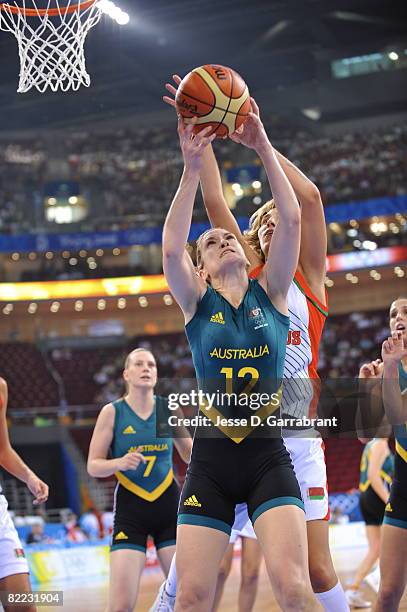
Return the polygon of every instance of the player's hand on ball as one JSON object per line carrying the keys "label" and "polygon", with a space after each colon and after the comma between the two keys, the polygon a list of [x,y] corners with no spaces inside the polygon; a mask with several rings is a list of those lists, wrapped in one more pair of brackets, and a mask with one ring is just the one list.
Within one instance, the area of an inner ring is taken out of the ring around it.
{"label": "player's hand on ball", "polygon": [[382,358],[384,363],[397,362],[403,358],[407,356],[407,345],[403,338],[403,331],[395,331],[389,338],[383,342],[382,347]]}
{"label": "player's hand on ball", "polygon": [[383,371],[383,363],[380,359],[376,359],[376,360],[362,365],[359,372],[359,378],[366,379],[376,379],[381,378]]}
{"label": "player's hand on ball", "polygon": [[176,84],[176,87],[169,83],[165,83],[165,87],[167,90],[173,97],[167,96],[163,96],[163,101],[175,108],[175,98],[177,91],[178,86],[182,80],[180,76],[175,74],[175,75],[171,76]]}
{"label": "player's hand on ball", "polygon": [[186,126],[181,116],[178,116],[178,131],[181,148],[183,156],[185,169],[189,169],[193,171],[200,171],[202,164],[202,155],[205,147],[215,139],[216,134],[208,135],[213,130],[210,126],[205,128],[198,133],[194,135],[193,131],[194,127],[194,121]]}
{"label": "player's hand on ball", "polygon": [[46,502],[48,498],[49,492],[49,487],[33,473],[31,473],[26,483],[28,488],[35,498],[33,502],[34,505],[38,505]]}
{"label": "player's hand on ball", "polygon": [[251,102],[252,110],[244,124],[241,125],[230,137],[233,141],[253,149],[257,151],[263,147],[264,145],[270,143],[260,117],[258,105],[252,97]]}
{"label": "player's hand on ball", "polygon": [[139,452],[140,446],[134,451],[129,452],[117,460],[118,467],[119,471],[133,470],[137,469],[141,462],[146,463],[146,458]]}

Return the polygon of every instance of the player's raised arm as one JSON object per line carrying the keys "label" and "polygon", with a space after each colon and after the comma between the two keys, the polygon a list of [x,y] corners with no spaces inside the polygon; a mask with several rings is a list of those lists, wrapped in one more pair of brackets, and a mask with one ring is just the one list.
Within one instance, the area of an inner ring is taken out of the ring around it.
{"label": "player's raised arm", "polygon": [[388,339],[383,342],[382,349],[382,357],[384,365],[383,373],[382,386],[383,403],[387,418],[392,425],[400,425],[407,422],[407,392],[402,392],[400,388],[399,377],[399,364],[402,359],[407,357],[407,346],[403,336],[403,332],[395,331]]}
{"label": "player's raised arm", "polygon": [[254,149],[262,161],[267,174],[276,207],[279,214],[279,222],[276,227],[270,247],[268,257],[262,274],[265,275],[269,295],[276,307],[280,310],[287,312],[286,297],[298,263],[301,221],[300,210],[296,196],[290,183],[282,169],[275,152],[268,138],[260,119],[259,112],[256,102],[252,99],[252,106],[253,110],[240,130],[232,134],[231,138],[235,141]]}
{"label": "player's raised arm", "polygon": [[214,139],[215,135],[207,136],[211,129],[210,127],[203,130],[198,135],[193,134],[193,125],[184,126],[183,121],[179,117],[178,124],[178,131],[184,162],[184,168],[181,180],[165,221],[163,233],[163,269],[171,291],[183,311],[186,321],[194,315],[197,305],[206,288],[205,283],[197,275],[191,259],[185,249],[191,225],[194,202],[198,186],[204,148]]}

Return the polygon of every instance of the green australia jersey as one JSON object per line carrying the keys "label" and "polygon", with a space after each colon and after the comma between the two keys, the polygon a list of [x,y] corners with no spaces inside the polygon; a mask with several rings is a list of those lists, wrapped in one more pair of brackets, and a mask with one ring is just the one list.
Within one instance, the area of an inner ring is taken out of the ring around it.
{"label": "green australia jersey", "polygon": [[[396,443],[395,473],[394,480],[402,484],[407,492],[407,422],[402,425],[395,426],[394,430]],[[407,373],[404,369],[401,362],[399,364],[399,382],[401,391],[404,392],[407,387]]]}
{"label": "green australia jersey", "polygon": [[112,457],[117,458],[137,449],[141,452],[146,459],[146,463],[141,462],[136,470],[127,470],[123,472],[117,472],[116,476],[120,484],[136,495],[147,501],[155,501],[165,492],[172,483],[174,478],[172,465],[173,442],[171,438],[157,438],[156,429],[156,415],[158,410],[165,411],[168,403],[167,399],[159,396],[155,396],[155,407],[149,418],[145,420],[138,416],[131,408],[124,398],[114,401],[115,415],[113,439],[111,446]]}
{"label": "green australia jersey", "polygon": [[289,324],[289,318],[276,309],[257,280],[249,280],[248,289],[238,309],[209,285],[198,306],[195,315],[186,326],[186,332],[190,346],[197,377],[200,394],[201,413],[226,436],[238,444],[269,416],[278,413]]}
{"label": "green australia jersey", "polygon": [[[360,475],[359,490],[363,492],[367,491],[371,485],[368,475],[371,453],[376,440],[372,440],[367,443],[363,451],[360,464]],[[384,483],[389,491],[392,482],[394,467],[394,457],[390,451],[382,465],[380,471],[380,475]]]}

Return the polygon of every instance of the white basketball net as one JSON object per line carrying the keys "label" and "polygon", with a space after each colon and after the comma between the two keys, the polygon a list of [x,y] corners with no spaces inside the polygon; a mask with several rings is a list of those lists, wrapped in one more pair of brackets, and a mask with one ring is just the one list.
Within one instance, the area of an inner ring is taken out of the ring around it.
{"label": "white basketball net", "polygon": [[[47,10],[57,7],[59,13],[55,16],[41,15],[34,0],[30,0],[30,8],[37,12],[33,17],[25,14],[26,0],[10,1],[9,5],[0,5],[0,29],[14,33],[18,43],[20,62],[20,70],[18,92],[24,93],[35,87],[41,94],[49,87],[53,91],[77,90],[81,85],[90,86],[90,78],[86,68],[84,50],[84,44],[87,33],[100,19],[101,11],[97,1],[81,10],[85,0],[61,0],[61,7],[58,0],[48,0]],[[17,13],[11,12],[10,5],[18,9]],[[67,10],[71,5],[76,7],[72,13]]]}

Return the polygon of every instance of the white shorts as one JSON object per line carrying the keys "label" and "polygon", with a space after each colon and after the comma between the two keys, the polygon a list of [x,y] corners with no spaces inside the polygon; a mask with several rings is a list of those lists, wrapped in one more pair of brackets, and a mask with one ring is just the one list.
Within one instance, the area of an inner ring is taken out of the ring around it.
{"label": "white shorts", "polygon": [[22,545],[15,527],[7,510],[8,506],[7,501],[4,495],[0,494],[0,579],[16,574],[25,573],[29,573],[29,569]]}
{"label": "white shorts", "polygon": [[[306,520],[329,520],[329,512],[326,467],[322,438],[300,438],[290,437],[284,439],[285,445],[290,454],[304,503]],[[239,535],[252,538],[256,537],[247,510],[247,504],[237,504],[235,511],[235,521],[232,528],[230,542],[234,543]]]}
{"label": "white shorts", "polygon": [[321,438],[311,438],[289,437],[284,439],[285,445],[290,454],[304,503],[306,519],[308,521],[320,519],[321,520],[329,520],[330,515],[329,510],[327,484],[327,477],[323,441]]}

